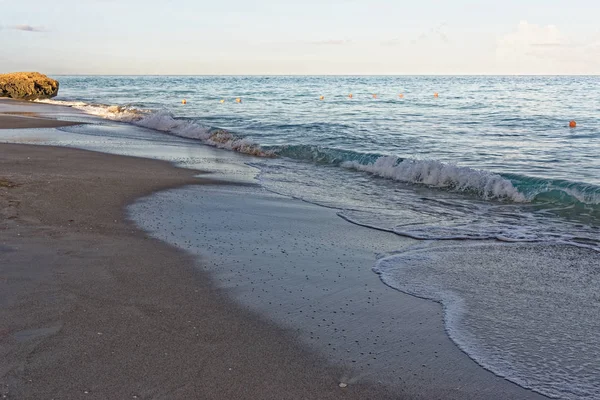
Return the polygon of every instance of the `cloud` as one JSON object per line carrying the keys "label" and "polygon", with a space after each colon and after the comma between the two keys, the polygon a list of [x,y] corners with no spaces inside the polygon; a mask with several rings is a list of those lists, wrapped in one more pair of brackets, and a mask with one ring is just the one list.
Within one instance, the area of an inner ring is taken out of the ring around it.
{"label": "cloud", "polygon": [[531,24],[526,21],[521,21],[518,26],[516,31],[505,35],[498,40],[498,47],[500,50],[516,52],[532,50],[530,48],[548,48],[565,47],[569,45],[569,39],[564,35],[560,31],[555,25],[540,26],[535,24]]}
{"label": "cloud", "polygon": [[45,28],[28,25],[23,24],[19,25],[15,25],[10,27],[10,29],[28,32],[43,32],[46,30],[44,29]]}
{"label": "cloud", "polygon": [[600,61],[599,52],[591,50],[595,47],[597,40],[585,40],[567,35],[554,25],[542,26],[521,21],[515,30],[498,38],[496,49],[496,62],[503,70],[507,70],[511,73],[577,74],[582,73],[596,73]]}

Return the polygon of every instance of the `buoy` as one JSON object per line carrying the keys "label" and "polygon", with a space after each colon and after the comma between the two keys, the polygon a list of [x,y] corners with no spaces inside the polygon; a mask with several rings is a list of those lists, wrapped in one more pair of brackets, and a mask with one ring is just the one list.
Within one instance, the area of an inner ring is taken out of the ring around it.
{"label": "buoy", "polygon": [[373,94],[372,96],[375,100],[377,98],[377,94]]}
{"label": "buoy", "polygon": [[226,101],[223,99],[221,99],[220,102],[222,104]]}
{"label": "buoy", "polygon": [[351,92],[348,97],[351,99],[353,98],[353,94]]}
{"label": "buoy", "polygon": [[569,127],[572,128],[576,128],[577,124],[575,120],[571,120],[569,123]]}
{"label": "buoy", "polygon": [[435,98],[438,98],[439,96],[437,92],[435,92],[434,95]]}
{"label": "buoy", "polygon": [[324,96],[320,96],[320,100],[324,100]]}
{"label": "buoy", "polygon": [[184,98],[182,101],[182,105],[183,103],[184,105],[188,103],[187,102]]}
{"label": "buoy", "polygon": [[238,103],[241,103],[242,102],[241,98],[236,98],[236,100],[234,100]]}
{"label": "buoy", "polygon": [[404,95],[403,94],[399,94],[399,98],[404,98]]}

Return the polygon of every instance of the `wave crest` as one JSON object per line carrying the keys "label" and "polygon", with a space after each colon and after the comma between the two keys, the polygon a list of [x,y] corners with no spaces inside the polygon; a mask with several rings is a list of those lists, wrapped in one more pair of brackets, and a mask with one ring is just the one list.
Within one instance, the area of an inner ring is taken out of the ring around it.
{"label": "wave crest", "polygon": [[411,160],[390,156],[379,157],[374,163],[364,165],[354,161],[349,161],[342,163],[342,167],[370,173],[377,176],[403,182],[422,184],[433,187],[442,188],[465,192],[474,193],[485,199],[506,199],[516,202],[526,202],[525,196],[518,191],[509,180],[497,174],[482,170],[478,170],[467,167],[462,167],[433,160]]}

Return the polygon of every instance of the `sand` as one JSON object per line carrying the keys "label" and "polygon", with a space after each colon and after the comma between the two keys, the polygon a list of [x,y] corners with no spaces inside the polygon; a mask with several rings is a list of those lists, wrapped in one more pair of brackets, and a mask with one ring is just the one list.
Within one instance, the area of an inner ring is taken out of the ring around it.
{"label": "sand", "polygon": [[26,116],[8,115],[0,115],[0,129],[12,129],[35,128],[52,128],[64,126],[75,125],[79,123],[65,121],[55,120],[47,118],[31,117]]}
{"label": "sand", "polygon": [[526,390],[481,368],[452,342],[445,331],[441,304],[402,293],[382,283],[379,276],[372,271],[377,255],[393,253],[404,247],[423,243],[396,235],[351,224],[336,215],[337,210],[316,205],[251,186],[212,185],[200,187],[192,186],[160,192],[138,201],[128,208],[131,218],[155,237],[198,255],[202,260],[202,268],[211,272],[214,282],[238,303],[297,333],[298,340],[336,364],[348,367],[348,382],[381,382],[410,397],[453,399],[541,399],[540,395]]}
{"label": "sand", "polygon": [[135,199],[156,190],[203,182],[195,177],[193,171],[178,169],[165,162],[116,156],[71,149],[2,144],[0,148],[0,261],[1,306],[0,311],[0,393],[10,398],[26,399],[41,398],[217,398],[221,399],[246,398],[402,398],[390,395],[385,387],[356,384],[343,389],[338,386],[344,371],[328,366],[324,359],[298,346],[289,333],[234,305],[212,284],[209,277],[195,268],[196,260],[179,250],[146,236],[123,216],[123,207]]}
{"label": "sand", "polygon": [[68,111],[73,112],[70,108],[64,107],[51,107],[45,104],[20,101],[9,99],[0,99],[0,129],[13,129],[36,128],[55,128],[59,127],[79,124],[79,122],[74,122],[57,119],[47,115],[42,116],[38,112],[63,112]]}

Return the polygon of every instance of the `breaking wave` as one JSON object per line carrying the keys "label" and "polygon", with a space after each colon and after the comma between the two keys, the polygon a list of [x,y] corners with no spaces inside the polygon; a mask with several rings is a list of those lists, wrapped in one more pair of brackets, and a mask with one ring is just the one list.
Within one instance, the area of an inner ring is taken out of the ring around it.
{"label": "breaking wave", "polygon": [[473,195],[484,200],[496,200],[520,203],[531,203],[562,207],[571,207],[573,213],[584,213],[595,219],[600,219],[600,186],[570,181],[551,180],[512,174],[502,174],[456,165],[435,160],[417,160],[373,153],[362,153],[350,150],[330,148],[314,145],[296,145],[262,146],[245,137],[226,130],[202,125],[192,119],[176,118],[169,112],[145,110],[132,107],[85,103],[80,101],[38,100],[38,102],[68,106],[102,118],[132,124],[186,138],[194,139],[211,146],[260,157],[282,157],[295,160],[335,166],[371,174],[378,177]]}
{"label": "breaking wave", "polygon": [[164,111],[156,111],[144,110],[123,106],[112,106],[79,102],[72,102],[56,100],[38,100],[41,102],[72,107],[93,115],[110,120],[128,123],[186,138],[199,140],[208,145],[215,147],[260,157],[271,157],[275,155],[271,152],[263,149],[258,145],[243,137],[239,137],[228,131],[203,126],[192,120],[174,118],[171,113]]}
{"label": "breaking wave", "polygon": [[423,184],[431,187],[446,188],[457,191],[473,193],[484,199],[506,199],[516,202],[523,202],[527,199],[513,185],[511,181],[491,172],[448,164],[433,160],[411,160],[390,156],[379,157],[374,163],[364,165],[355,161],[349,161],[342,163],[342,167],[367,172],[385,178],[403,182]]}

